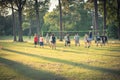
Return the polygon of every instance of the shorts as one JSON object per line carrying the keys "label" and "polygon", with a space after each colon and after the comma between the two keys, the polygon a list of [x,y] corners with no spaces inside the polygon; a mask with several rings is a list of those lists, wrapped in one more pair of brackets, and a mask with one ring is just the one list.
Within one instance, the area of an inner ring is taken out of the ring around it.
{"label": "shorts", "polygon": [[37,45],[37,42],[34,42],[35,45]]}
{"label": "shorts", "polygon": [[88,42],[92,41],[92,38],[88,38]]}
{"label": "shorts", "polygon": [[51,41],[52,45],[53,44],[57,43],[55,41]]}
{"label": "shorts", "polygon": [[70,41],[67,41],[68,44],[70,44]]}
{"label": "shorts", "polygon": [[76,45],[78,42],[79,44],[79,40],[75,40]]}
{"label": "shorts", "polygon": [[43,46],[44,45],[43,42],[40,42],[40,46]]}

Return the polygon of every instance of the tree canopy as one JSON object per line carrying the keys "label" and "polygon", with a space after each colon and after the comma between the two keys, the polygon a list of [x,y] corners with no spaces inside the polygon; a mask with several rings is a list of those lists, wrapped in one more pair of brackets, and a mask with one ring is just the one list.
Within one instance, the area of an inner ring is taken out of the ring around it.
{"label": "tree canopy", "polygon": [[[119,6],[120,1],[118,0],[88,0],[86,3],[84,0],[58,0],[58,2],[60,1],[61,3],[61,12],[58,11],[60,11],[60,7],[58,4],[54,10],[50,12],[49,13],[50,0],[41,0],[43,1],[37,0],[0,0],[0,35],[12,35],[16,36],[17,35],[19,36],[18,41],[23,41],[22,36],[24,35],[28,35],[30,36],[34,34],[35,33],[42,34],[41,31],[64,31],[87,31],[92,28],[91,27],[91,26],[95,26],[95,21],[98,21],[98,29],[102,31],[102,30],[106,31],[109,36],[112,37],[113,33],[115,33],[117,34],[115,38],[119,38],[120,19],[119,15],[120,11]],[[96,6],[94,5],[94,1],[97,1],[98,10],[96,13],[95,10]],[[116,28],[117,31],[116,32],[112,31],[111,27]],[[98,14],[98,20],[95,19],[96,14]],[[85,33],[80,33],[83,34]]]}

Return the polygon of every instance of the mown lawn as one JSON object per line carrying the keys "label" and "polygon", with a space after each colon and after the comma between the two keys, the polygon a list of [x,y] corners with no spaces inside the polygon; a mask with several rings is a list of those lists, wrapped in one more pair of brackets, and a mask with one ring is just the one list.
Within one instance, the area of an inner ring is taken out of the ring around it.
{"label": "mown lawn", "polygon": [[82,41],[80,47],[75,47],[72,41],[72,47],[64,47],[64,42],[61,42],[57,41],[57,48],[56,50],[52,50],[49,46],[45,46],[44,48],[40,48],[38,45],[36,49],[33,44],[34,43],[28,42],[22,42],[24,43],[18,42],[12,42],[12,40],[0,40],[0,80],[120,80],[120,43],[110,43],[105,46],[101,47],[100,46],[98,47],[95,46],[94,42],[92,43],[92,47],[88,48],[84,48],[84,45]]}

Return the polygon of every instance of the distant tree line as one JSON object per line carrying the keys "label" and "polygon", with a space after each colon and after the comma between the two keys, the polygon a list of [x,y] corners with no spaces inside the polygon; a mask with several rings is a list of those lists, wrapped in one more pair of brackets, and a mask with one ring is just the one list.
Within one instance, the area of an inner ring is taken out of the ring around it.
{"label": "distant tree line", "polygon": [[[18,41],[22,42],[24,41],[22,36],[24,35],[28,35],[31,39],[31,35],[35,34],[33,33],[41,34],[42,31],[60,31],[60,39],[62,42],[62,38],[63,34],[62,31],[85,31],[91,29],[91,25],[95,31],[94,33],[96,34],[100,30],[102,31],[103,35],[108,34],[109,37],[116,38],[120,39],[120,0],[89,0],[86,2],[83,0],[58,0],[58,5],[53,11],[49,12],[50,0],[42,0],[44,1],[36,0],[0,0],[0,35],[13,35],[14,37],[13,41]],[[16,36],[18,36],[18,40],[17,38]],[[12,12],[11,13],[11,14],[8,13]]]}

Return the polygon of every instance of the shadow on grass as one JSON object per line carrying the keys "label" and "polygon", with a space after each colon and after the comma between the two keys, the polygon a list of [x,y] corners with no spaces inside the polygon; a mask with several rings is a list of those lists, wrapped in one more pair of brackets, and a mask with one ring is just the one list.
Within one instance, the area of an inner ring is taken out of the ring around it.
{"label": "shadow on grass", "polygon": [[88,54],[86,51],[86,53],[82,51],[79,51],[67,50],[56,49],[56,51],[68,52],[78,54]]}
{"label": "shadow on grass", "polygon": [[45,60],[53,62],[57,62],[66,64],[70,65],[81,68],[92,70],[103,72],[117,75],[120,75],[120,70],[109,69],[100,67],[93,66],[81,63],[78,63],[66,60],[55,58],[47,57],[33,54],[23,52],[17,51],[12,50],[4,48],[3,50],[16,53],[19,54],[28,56],[33,57],[39,58]]}
{"label": "shadow on grass", "polygon": [[93,55],[98,55],[103,56],[116,57],[120,57],[120,56],[116,55],[103,54],[96,53],[92,54],[91,53],[89,54],[89,52],[79,51],[73,51],[67,50],[63,50],[55,49],[58,51],[68,52],[72,53],[70,52],[77,54],[82,54]]}
{"label": "shadow on grass", "polygon": [[119,53],[120,52],[120,48],[118,49],[110,49],[109,51],[115,52]]}
{"label": "shadow on grass", "polygon": [[96,48],[98,47],[92,49],[97,50],[104,50],[116,52],[120,52],[120,47],[114,47],[110,48],[112,47],[106,48]]}
{"label": "shadow on grass", "polygon": [[[115,52],[119,53],[120,51],[119,49],[106,49],[98,48],[94,48],[94,50],[106,50],[114,53]],[[95,55],[100,55],[113,57],[120,57],[120,56],[116,55],[103,54],[97,54]]]}
{"label": "shadow on grass", "polygon": [[0,57],[0,63],[2,63],[8,66],[16,71],[21,74],[28,78],[32,79],[33,80],[68,80],[66,78],[61,76],[61,75],[54,74],[54,73],[42,70],[36,70],[28,66],[14,61],[10,60]]}

